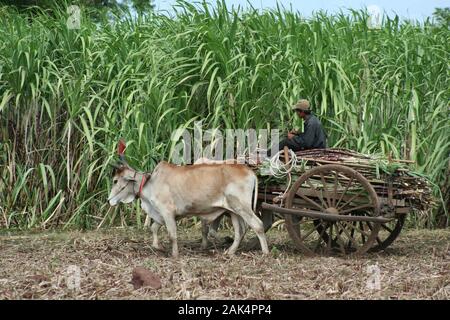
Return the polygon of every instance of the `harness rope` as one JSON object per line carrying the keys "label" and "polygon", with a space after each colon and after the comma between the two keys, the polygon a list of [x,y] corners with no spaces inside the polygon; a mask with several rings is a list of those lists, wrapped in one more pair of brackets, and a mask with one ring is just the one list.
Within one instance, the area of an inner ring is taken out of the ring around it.
{"label": "harness rope", "polygon": [[112,197],[107,200],[109,201],[113,199],[119,195],[128,185],[130,182],[129,180],[124,186],[125,187],[123,187],[118,191],[120,192],[118,192]]}
{"label": "harness rope", "polygon": [[[140,198],[142,193],[142,190],[144,186],[147,181],[147,177],[145,173],[142,173],[142,178],[140,183],[138,192],[135,196],[136,198]],[[137,173],[137,171],[135,171],[134,174],[133,178],[135,178]]]}
{"label": "harness rope", "polygon": [[141,182],[139,188],[139,189],[137,196],[136,194],[137,198],[141,198],[140,197],[142,193],[142,190],[147,180],[147,178],[145,174],[143,174]]}

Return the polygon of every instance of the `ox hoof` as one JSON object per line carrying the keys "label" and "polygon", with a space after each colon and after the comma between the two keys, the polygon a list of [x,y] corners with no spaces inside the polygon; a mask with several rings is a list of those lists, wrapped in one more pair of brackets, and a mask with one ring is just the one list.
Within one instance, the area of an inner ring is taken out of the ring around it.
{"label": "ox hoof", "polygon": [[235,256],[237,250],[226,250],[225,253],[226,255],[231,256]]}

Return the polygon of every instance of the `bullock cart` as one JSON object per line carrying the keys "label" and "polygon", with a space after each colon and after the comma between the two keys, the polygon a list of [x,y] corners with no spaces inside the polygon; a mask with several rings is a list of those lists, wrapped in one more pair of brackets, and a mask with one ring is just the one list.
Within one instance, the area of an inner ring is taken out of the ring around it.
{"label": "bullock cart", "polygon": [[[413,210],[421,212],[429,210],[433,202],[430,184],[427,180],[410,172],[406,167],[407,161],[377,158],[342,149],[327,149],[307,150],[294,153],[287,148],[269,161],[262,162],[252,166],[257,173],[260,181],[258,196],[260,212],[266,231],[271,227],[275,215],[284,218],[286,228],[296,248],[308,255],[323,254],[361,255],[369,251],[373,252],[385,249],[399,236],[405,222],[406,215]],[[284,175],[272,172],[274,159],[283,165]]]}

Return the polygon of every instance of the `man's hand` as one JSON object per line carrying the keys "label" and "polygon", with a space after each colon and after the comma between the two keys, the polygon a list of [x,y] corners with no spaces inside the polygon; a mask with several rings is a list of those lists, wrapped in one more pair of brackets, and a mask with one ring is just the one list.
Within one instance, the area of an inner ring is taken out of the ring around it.
{"label": "man's hand", "polygon": [[294,136],[298,135],[298,132],[296,130],[292,130],[288,132],[288,139],[292,139]]}

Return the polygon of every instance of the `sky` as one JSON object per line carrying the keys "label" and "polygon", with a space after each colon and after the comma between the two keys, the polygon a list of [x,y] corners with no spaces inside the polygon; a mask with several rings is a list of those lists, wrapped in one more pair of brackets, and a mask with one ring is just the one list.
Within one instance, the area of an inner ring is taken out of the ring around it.
{"label": "sky", "polygon": [[[450,0],[358,0],[278,0],[278,2],[289,9],[291,4],[294,11],[299,11],[304,17],[310,17],[313,11],[324,10],[330,13],[339,12],[340,8],[344,10],[348,8],[357,9],[365,8],[369,7],[376,8],[390,16],[397,14],[402,18],[422,21],[427,17],[431,16],[436,7],[450,7]],[[228,5],[247,7],[249,2],[256,8],[261,9],[272,8],[276,8],[277,0],[225,0]],[[172,12],[171,7],[177,0],[153,0],[157,10],[165,10]],[[210,3],[215,3],[217,0],[209,0]]]}

